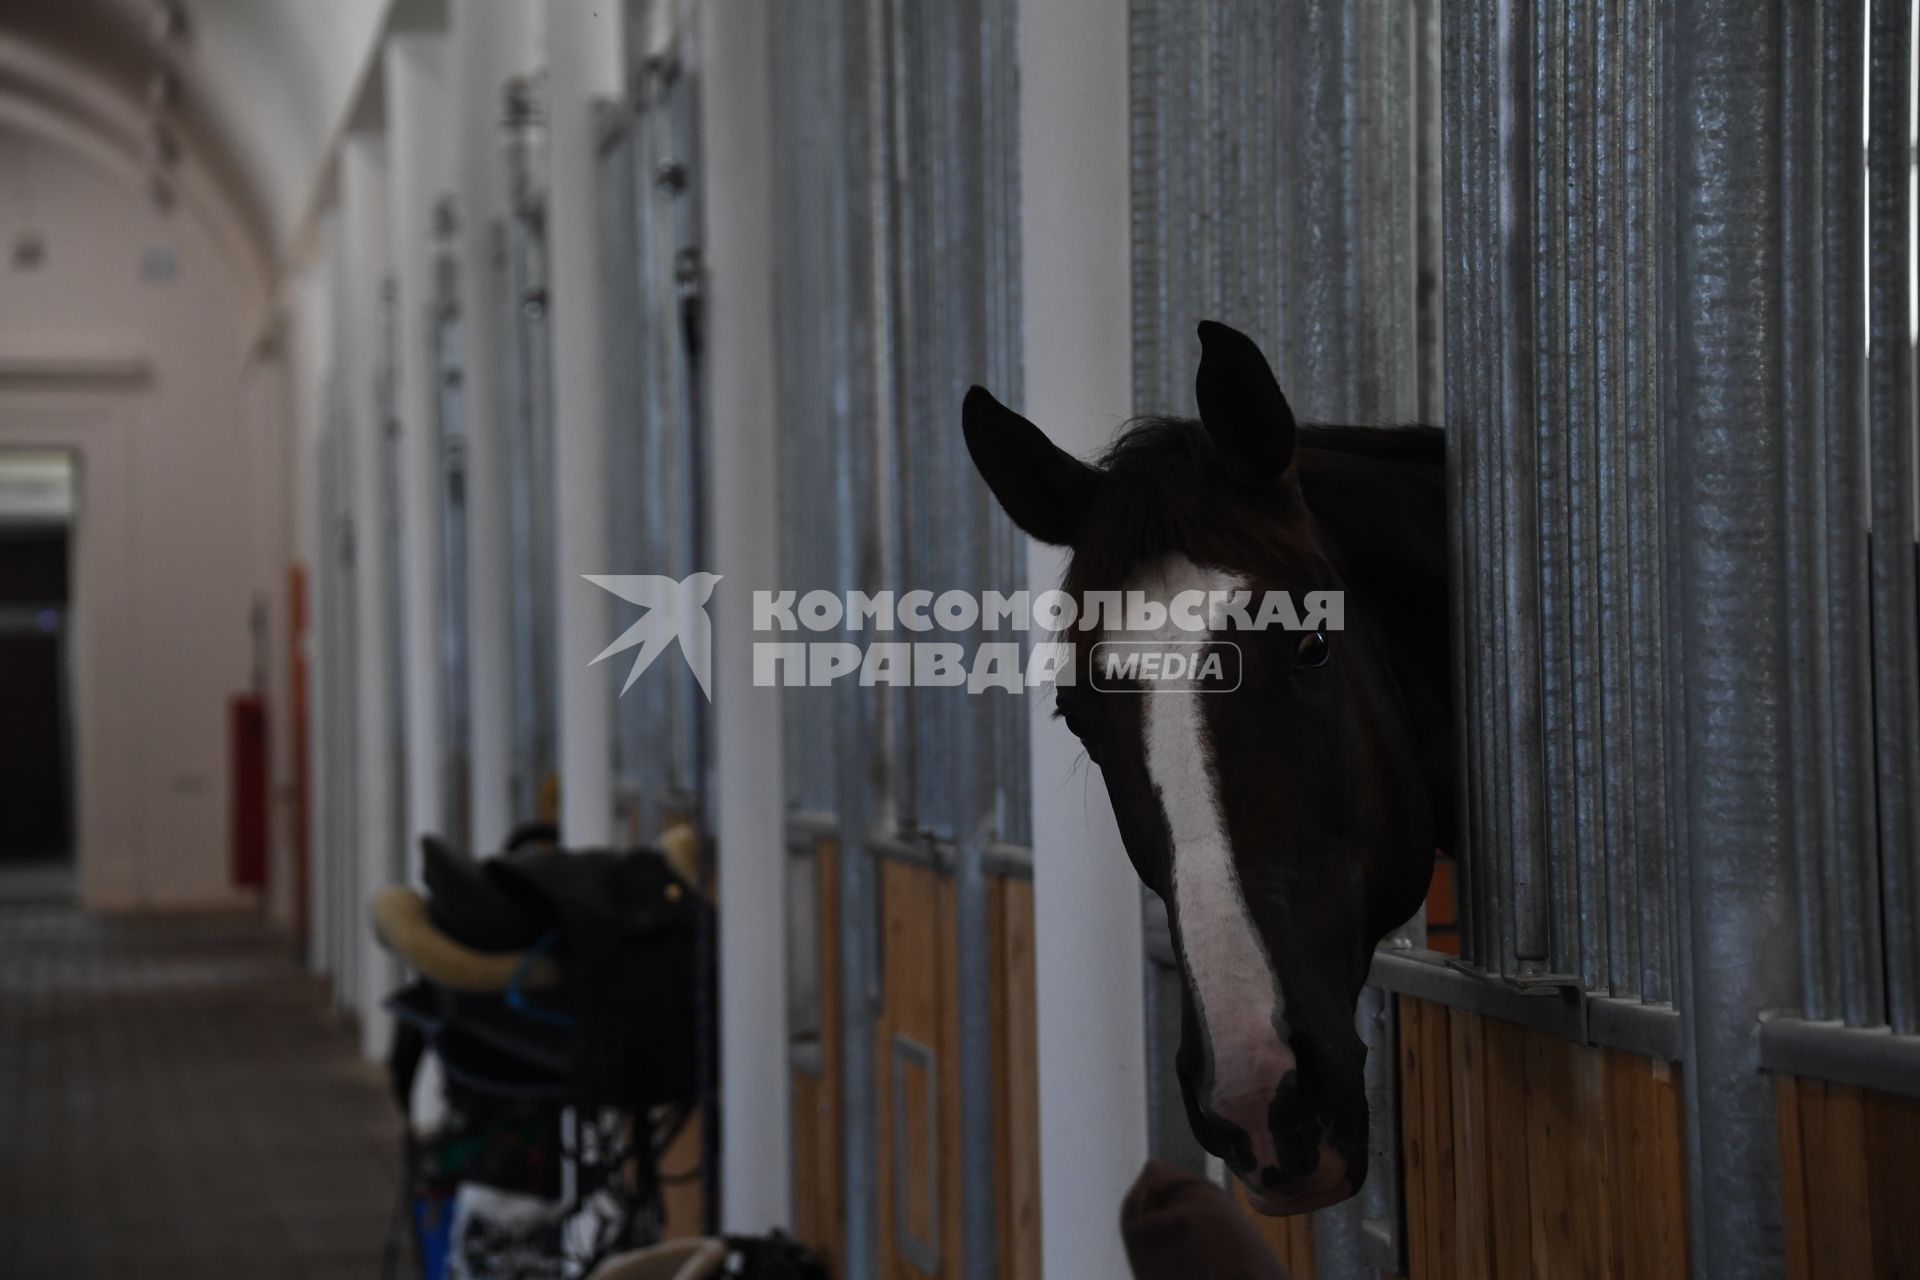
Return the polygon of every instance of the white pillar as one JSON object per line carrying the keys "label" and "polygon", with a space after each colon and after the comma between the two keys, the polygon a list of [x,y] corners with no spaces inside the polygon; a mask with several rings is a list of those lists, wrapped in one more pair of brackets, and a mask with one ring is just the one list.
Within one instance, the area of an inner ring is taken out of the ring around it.
{"label": "white pillar", "polygon": [[537,61],[539,6],[491,0],[457,0],[451,12],[454,93],[458,138],[460,344],[464,381],[462,404],[467,439],[471,743],[471,833],[477,852],[502,849],[511,825],[511,690],[508,561],[508,517],[501,389],[500,303],[494,265],[495,227],[507,211],[508,185],[501,138],[502,85],[508,77],[529,72]]}
{"label": "white pillar", "polygon": [[702,7],[700,80],[704,144],[706,243],[710,269],[707,389],[711,426],[710,569],[725,576],[714,597],[715,750],[711,789],[719,857],[719,943],[722,1139],[721,1224],[729,1232],[791,1226],[791,1152],[785,966],[785,857],[779,690],[752,685],[751,591],[778,584],[772,289],[773,203],[768,5],[763,0],[711,0]]}
{"label": "white pillar", "polygon": [[357,704],[358,872],[347,900],[340,905],[359,956],[358,989],[351,998],[360,1015],[363,1051],[371,1058],[385,1054],[390,1022],[379,1004],[398,978],[398,967],[375,940],[365,912],[371,895],[393,879],[401,864],[392,819],[393,790],[399,762],[393,759],[390,724],[394,694],[387,663],[390,595],[381,498],[386,454],[383,414],[376,381],[383,357],[382,289],[390,266],[385,138],[371,132],[348,135],[341,153],[341,187],[345,221],[347,330],[345,395],[352,432]]}
{"label": "white pillar", "polygon": [[546,5],[549,164],[548,231],[552,269],[556,595],[557,600],[558,762],[561,785],[561,829],[566,842],[574,847],[611,845],[613,838],[613,715],[618,663],[588,664],[612,638],[609,595],[582,576],[609,573],[608,478],[604,469],[605,411],[604,342],[600,280],[603,270],[633,269],[631,263],[601,264],[597,216],[597,171],[592,104],[595,97],[612,97],[621,90],[621,5],[565,3]]}
{"label": "white pillar", "polygon": [[447,831],[446,746],[444,739],[444,663],[442,659],[441,465],[430,313],[433,303],[433,210],[452,178],[451,124],[444,66],[444,37],[422,33],[390,35],[382,56],[392,162],[388,195],[393,268],[396,285],[398,411],[401,428],[401,514],[404,563],[404,661],[408,734],[404,769],[407,841],[402,854],[411,878],[417,878],[420,836]]}
{"label": "white pillar", "polygon": [[[292,333],[291,374],[293,388],[292,501],[293,555],[305,570],[308,623],[303,648],[308,678],[307,769],[307,917],[304,923],[307,966],[316,973],[330,972],[334,965],[329,936],[330,814],[325,802],[330,786],[327,745],[335,714],[331,700],[337,694],[326,683],[325,631],[320,613],[323,560],[332,554],[332,532],[321,506],[320,443],[326,412],[326,378],[331,359],[332,316],[329,268],[323,253],[305,264],[291,278]],[[324,213],[315,237],[322,246],[338,242],[329,231],[338,213]]]}
{"label": "white pillar", "polygon": [[[1051,1276],[1128,1274],[1117,1226],[1122,1196],[1148,1155],[1140,885],[1125,856],[1104,791],[1077,774],[1078,745],[1059,722],[1036,715],[1032,740],[1037,1024],[1043,1271]],[[1107,0],[1018,0],[1026,414],[1064,447],[1085,457],[1104,445],[1131,410],[1127,6]],[[1035,544],[1030,555],[1030,587],[1036,592],[1057,586],[1066,563],[1060,552]]]}

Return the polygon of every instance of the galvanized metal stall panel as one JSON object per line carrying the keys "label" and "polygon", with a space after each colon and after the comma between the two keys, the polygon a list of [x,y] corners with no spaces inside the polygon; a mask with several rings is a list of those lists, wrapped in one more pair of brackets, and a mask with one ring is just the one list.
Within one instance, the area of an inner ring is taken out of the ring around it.
{"label": "galvanized metal stall panel", "polygon": [[[1392,424],[1440,419],[1438,6],[1433,2],[1387,6],[1264,5],[1222,0],[1130,0],[1130,71],[1135,405],[1142,414],[1191,415],[1199,320],[1218,319],[1244,329],[1267,351],[1290,404],[1301,421]],[[1288,1230],[1288,1252],[1313,1251],[1319,1275],[1336,1277],[1401,1266],[1393,1012],[1382,992],[1369,988],[1356,1017],[1369,1050],[1368,1085],[1376,1118],[1369,1181],[1361,1199]],[[1191,1137],[1172,1068],[1179,1035],[1179,987],[1163,908],[1148,896],[1150,1130],[1156,1154],[1202,1168],[1210,1164]]]}
{"label": "galvanized metal stall panel", "polygon": [[457,276],[456,213],[449,195],[436,208],[435,289],[429,321],[429,346],[436,383],[433,399],[438,440],[440,553],[439,575],[441,634],[439,638],[445,751],[445,836],[456,849],[471,848],[471,645],[469,541],[467,519],[467,434],[461,403],[466,392],[460,352],[462,315]]}
{"label": "galvanized metal stall panel", "polygon": [[[602,120],[598,196],[602,260],[615,266],[602,286],[607,350],[609,537],[617,572],[665,574],[680,579],[702,571],[721,572],[705,560],[700,382],[704,279],[700,240],[698,144],[694,61],[681,43],[635,55],[625,101],[609,106]],[[650,839],[671,820],[703,817],[706,699],[686,664],[660,664],[621,694],[616,713],[615,771],[625,827],[634,838]],[[640,616],[637,607],[616,604],[615,625],[623,628]]]}
{"label": "galvanized metal stall panel", "polygon": [[[1249,329],[1274,356],[1284,389],[1304,419],[1386,421],[1433,415],[1442,349],[1432,274],[1445,262],[1444,350],[1462,753],[1460,867],[1466,957],[1484,980],[1384,953],[1375,978],[1403,991],[1663,1059],[1685,1056],[1697,1269],[1729,1274],[1777,1255],[1772,1106],[1755,1045],[1803,1070],[1822,1038],[1812,1018],[1911,1033],[1919,1016],[1920,648],[1916,610],[1912,297],[1912,5],[1833,5],[1479,2],[1402,10],[1133,0],[1136,401],[1142,412],[1188,412],[1196,319],[1214,315]],[[1910,1042],[1831,1036],[1830,1069],[1847,1078],[1891,1079]]]}
{"label": "galvanized metal stall panel", "polygon": [[[800,592],[1012,591],[1024,581],[1024,545],[974,478],[959,428],[959,401],[975,381],[1017,402],[1019,329],[1013,6],[1005,0],[926,6],[890,0],[831,3],[774,10],[776,184],[782,203],[776,267],[783,586]],[[990,1274],[995,1264],[993,960],[990,950],[988,860],[1019,863],[1029,828],[1026,698],[957,688],[871,687],[846,678],[829,687],[786,689],[788,795],[802,840],[835,834],[837,953],[837,1038],[845,1227],[842,1273],[859,1277],[894,1258],[923,1269],[961,1259],[967,1274]],[[923,924],[952,946],[953,983],[938,986],[939,1023],[916,1022],[894,1006],[916,988],[881,944],[881,909],[911,912],[920,903],[936,914]],[[935,1119],[945,1155],[905,1156],[904,1127],[872,1109],[875,1097],[902,1098],[888,1073],[905,1040],[875,1041],[885,1027],[911,1039],[927,1060],[900,1080],[949,1080]],[[844,620],[833,631],[762,638],[853,643],[938,641],[973,649],[981,629],[882,632]],[[906,1163],[953,1217],[912,1220],[895,1186],[875,1186],[877,1168],[906,1179]],[[880,863],[899,866],[883,900]]]}
{"label": "galvanized metal stall panel", "polygon": [[1302,421],[1387,424],[1439,420],[1436,222],[1431,216],[1439,175],[1435,113],[1438,6],[1430,0],[1401,5],[1273,5],[1234,0],[1130,0],[1130,146],[1133,171],[1135,403],[1140,413],[1191,413],[1198,319],[1217,319],[1242,328],[1269,353],[1291,406]]}
{"label": "galvanized metal stall panel", "polygon": [[1662,294],[1667,258],[1661,39],[1656,7],[1630,3],[1591,10],[1547,6],[1464,9],[1449,31],[1447,237],[1460,251],[1448,258],[1449,410],[1460,621],[1457,688],[1468,717],[1465,848],[1461,851],[1466,952],[1481,965],[1512,978],[1659,1001],[1671,998],[1667,695],[1663,644],[1669,604],[1661,495]]}
{"label": "galvanized metal stall panel", "polygon": [[554,554],[551,355],[545,217],[544,127],[537,80],[515,79],[505,89],[506,147],[511,194],[510,213],[499,230],[500,313],[495,319],[505,358],[502,362],[509,532],[512,700],[511,771],[514,822],[554,819],[557,760],[557,674],[554,629],[557,607]]}
{"label": "galvanized metal stall panel", "polygon": [[[392,762],[405,761],[408,741],[407,680],[405,657],[405,600],[409,588],[402,545],[402,467],[401,425],[398,412],[399,327],[397,313],[397,282],[390,275],[383,281],[381,295],[379,364],[374,371],[373,402],[380,420],[377,427],[380,453],[377,539],[383,574],[385,625],[382,652],[376,657],[386,668],[389,694],[383,730],[388,739]],[[393,876],[404,879],[411,860],[405,788],[394,784],[388,788],[387,817]]]}
{"label": "galvanized metal stall panel", "polygon": [[[1450,12],[1446,40],[1448,381],[1468,825],[1464,862],[1468,955],[1509,980],[1680,1006],[1696,1274],[1771,1274],[1781,1265],[1774,1091],[1756,1069],[1763,1059],[1804,1069],[1818,1057],[1801,1017],[1912,1031],[1915,732],[1914,439],[1910,313],[1912,11],[1900,3],[1815,5],[1632,1],[1607,6],[1477,3]],[[1858,1041],[1834,1030],[1829,1070],[1858,1071]],[[1856,151],[1862,106],[1869,122],[1865,163]]]}

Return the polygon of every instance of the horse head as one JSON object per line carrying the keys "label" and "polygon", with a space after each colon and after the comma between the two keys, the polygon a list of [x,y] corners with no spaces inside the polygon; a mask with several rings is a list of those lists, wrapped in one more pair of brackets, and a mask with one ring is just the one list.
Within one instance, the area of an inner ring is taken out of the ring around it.
{"label": "horse head", "polygon": [[[1182,1039],[1175,1063],[1195,1137],[1234,1171],[1263,1213],[1301,1213],[1351,1196],[1365,1176],[1369,1120],[1355,1010],[1376,943],[1418,908],[1429,878],[1450,779],[1430,740],[1446,733],[1444,526],[1415,533],[1433,543],[1404,558],[1440,572],[1439,595],[1423,580],[1422,604],[1440,613],[1421,637],[1442,652],[1409,661],[1409,608],[1366,527],[1394,527],[1405,512],[1353,510],[1369,491],[1355,455],[1308,447],[1267,361],[1248,337],[1212,322],[1201,324],[1197,420],[1152,420],[1132,425],[1096,466],[1079,461],[977,386],[965,400],[964,431],[974,463],[1014,523],[1033,537],[1072,549],[1064,590],[1077,601],[1133,595],[1157,630],[1114,630],[1115,610],[1081,609],[1074,629],[1073,678],[1056,682],[1056,711],[1101,770],[1133,868],[1166,905],[1183,987]],[[1224,680],[1150,680],[1094,665],[1122,639],[1136,645],[1186,646],[1228,657]],[[1258,626],[1253,604],[1274,596],[1341,601],[1337,616],[1281,626]],[[1168,620],[1179,609],[1198,624],[1182,630]],[[1386,483],[1375,487],[1383,504],[1397,501]]]}

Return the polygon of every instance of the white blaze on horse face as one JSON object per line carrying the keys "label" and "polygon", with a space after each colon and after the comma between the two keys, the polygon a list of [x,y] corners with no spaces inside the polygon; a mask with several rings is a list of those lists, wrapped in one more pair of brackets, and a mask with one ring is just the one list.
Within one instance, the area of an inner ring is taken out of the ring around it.
{"label": "white blaze on horse face", "polygon": [[[1252,1142],[1256,1170],[1276,1163],[1267,1110],[1283,1077],[1297,1065],[1283,1037],[1284,997],[1242,893],[1216,783],[1212,745],[1206,727],[1204,700],[1210,697],[1191,680],[1157,683],[1142,698],[1146,766],[1167,824],[1170,839],[1173,927],[1206,1046],[1212,1079],[1202,1105],[1246,1133]],[[1248,585],[1227,571],[1203,568],[1177,555],[1160,561],[1130,588],[1167,604],[1181,591],[1233,592]],[[1126,633],[1127,640],[1192,641],[1194,635],[1177,630],[1170,618],[1159,634]]]}

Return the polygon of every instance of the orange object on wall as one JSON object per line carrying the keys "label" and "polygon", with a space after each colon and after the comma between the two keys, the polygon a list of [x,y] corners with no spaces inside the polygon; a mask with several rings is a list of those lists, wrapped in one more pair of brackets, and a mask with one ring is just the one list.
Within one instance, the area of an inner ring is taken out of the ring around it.
{"label": "orange object on wall", "polygon": [[264,889],[267,881],[267,826],[268,796],[266,714],[264,700],[256,694],[237,695],[230,701],[231,828],[232,878],[235,887]]}

